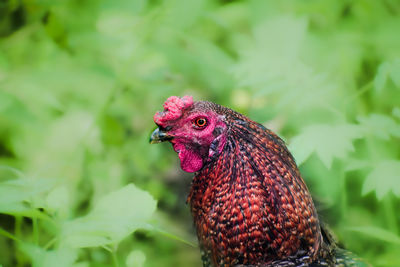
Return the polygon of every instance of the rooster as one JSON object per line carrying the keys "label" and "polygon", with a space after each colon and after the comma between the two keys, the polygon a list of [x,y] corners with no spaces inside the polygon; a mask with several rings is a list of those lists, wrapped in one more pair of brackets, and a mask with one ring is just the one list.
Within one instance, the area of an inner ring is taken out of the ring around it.
{"label": "rooster", "polygon": [[282,140],[270,130],[239,113],[214,103],[205,101],[194,101],[191,96],[178,97],[170,96],[164,104],[164,111],[154,114],[154,120],[158,127],[150,136],[150,143],[169,141],[178,155],[183,171],[195,173],[187,201],[190,206],[198,236],[204,266],[363,266],[368,266],[348,252],[339,248],[327,230],[321,226],[313,201],[293,157]]}

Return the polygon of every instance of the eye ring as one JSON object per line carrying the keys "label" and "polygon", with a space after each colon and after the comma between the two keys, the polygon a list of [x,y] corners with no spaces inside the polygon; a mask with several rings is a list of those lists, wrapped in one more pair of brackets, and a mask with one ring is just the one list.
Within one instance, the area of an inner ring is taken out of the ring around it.
{"label": "eye ring", "polygon": [[196,127],[202,128],[206,126],[207,125],[207,121],[206,118],[201,117],[196,119],[195,119],[194,123]]}

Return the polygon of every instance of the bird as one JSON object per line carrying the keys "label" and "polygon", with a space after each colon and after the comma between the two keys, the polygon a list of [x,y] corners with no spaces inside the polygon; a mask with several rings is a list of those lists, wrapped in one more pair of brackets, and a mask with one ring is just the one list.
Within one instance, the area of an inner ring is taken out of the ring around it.
{"label": "bird", "polygon": [[179,159],[182,170],[194,174],[189,194],[187,200],[192,214],[201,252],[201,257],[204,267],[234,266],[261,267],[278,266],[317,267],[321,266],[347,267],[354,266],[365,267],[369,265],[350,252],[339,247],[328,228],[320,221],[311,195],[302,177],[294,158],[280,137],[262,125],[231,109],[215,103],[206,101],[194,101],[192,96],[170,96],[163,105],[164,110],[156,113],[153,118],[157,127],[151,134],[150,143],[170,142]]}

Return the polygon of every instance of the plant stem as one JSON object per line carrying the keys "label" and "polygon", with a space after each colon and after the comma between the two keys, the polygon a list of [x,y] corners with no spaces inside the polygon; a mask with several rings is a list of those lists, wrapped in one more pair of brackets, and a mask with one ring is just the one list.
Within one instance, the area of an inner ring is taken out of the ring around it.
{"label": "plant stem", "polygon": [[39,245],[39,228],[38,219],[35,217],[32,218],[33,230],[33,235],[34,243],[37,245]]}
{"label": "plant stem", "polygon": [[341,214],[342,216],[346,216],[347,210],[347,194],[346,181],[346,177],[344,169],[343,164],[338,162],[336,168],[338,170],[337,175],[339,175],[340,191],[341,191],[340,196],[340,201],[341,209],[340,207]]}
{"label": "plant stem", "polygon": [[111,255],[114,267],[118,267],[120,266],[119,263],[117,255],[117,245],[116,247],[115,245],[111,247],[107,246],[102,246],[105,250],[109,251]]}
{"label": "plant stem", "polygon": [[20,216],[15,216],[15,224],[14,228],[15,236],[16,238],[20,238],[21,237],[22,227],[22,217]]}
{"label": "plant stem", "polygon": [[[14,228],[15,236],[17,240],[21,240],[20,239],[22,235],[22,217],[17,215],[16,217],[15,215],[15,223]],[[16,264],[17,267],[19,267],[23,266],[23,261],[21,253],[17,250],[15,254]]]}
{"label": "plant stem", "polygon": [[43,248],[46,250],[50,248],[57,240],[57,238],[54,238],[50,240]]}
{"label": "plant stem", "polygon": [[4,236],[13,240],[13,241],[20,242],[21,242],[17,237],[5,230],[1,228],[0,229],[0,235]]}
{"label": "plant stem", "polygon": [[111,253],[114,266],[117,267],[119,267],[119,263],[116,251],[116,249],[113,249]]}
{"label": "plant stem", "polygon": [[387,194],[385,198],[384,196],[383,203],[383,207],[386,221],[391,232],[398,234],[398,228],[395,215],[393,214],[395,214],[391,199],[390,194]]}

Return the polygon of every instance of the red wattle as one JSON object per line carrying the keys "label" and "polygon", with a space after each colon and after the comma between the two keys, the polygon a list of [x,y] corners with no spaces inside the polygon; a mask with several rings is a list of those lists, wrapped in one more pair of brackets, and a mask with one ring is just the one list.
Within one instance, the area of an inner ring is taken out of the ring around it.
{"label": "red wattle", "polygon": [[202,160],[200,155],[197,153],[186,148],[184,144],[176,143],[174,144],[173,145],[174,149],[178,154],[181,163],[181,167],[183,171],[190,172],[190,173],[199,171],[202,168],[203,164],[203,160]]}

